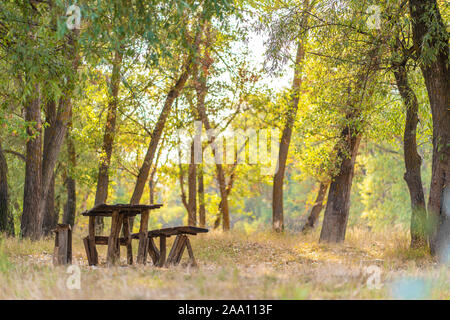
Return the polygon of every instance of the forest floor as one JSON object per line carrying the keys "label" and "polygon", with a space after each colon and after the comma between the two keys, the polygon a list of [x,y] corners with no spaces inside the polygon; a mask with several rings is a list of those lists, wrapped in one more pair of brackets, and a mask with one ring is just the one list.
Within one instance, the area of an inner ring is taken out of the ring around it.
{"label": "forest floor", "polygon": [[[411,298],[416,299],[450,299],[450,266],[438,266],[426,252],[408,249],[408,236],[407,232],[393,231],[377,233],[351,228],[344,244],[337,245],[319,244],[317,231],[309,235],[288,234],[278,235],[266,231],[249,235],[236,232],[225,233],[216,232],[191,238],[199,269],[180,266],[168,268],[154,268],[151,263],[145,266],[126,266],[124,248],[122,248],[122,266],[106,269],[104,262],[106,246],[100,246],[99,254],[101,265],[97,267],[88,267],[81,237],[74,236],[73,262],[81,267],[80,289],[71,289],[66,285],[71,276],[66,267],[52,267],[52,256],[54,241],[50,239],[32,243],[26,240],[0,239],[0,299],[381,299]],[[167,244],[171,246],[172,236]]]}

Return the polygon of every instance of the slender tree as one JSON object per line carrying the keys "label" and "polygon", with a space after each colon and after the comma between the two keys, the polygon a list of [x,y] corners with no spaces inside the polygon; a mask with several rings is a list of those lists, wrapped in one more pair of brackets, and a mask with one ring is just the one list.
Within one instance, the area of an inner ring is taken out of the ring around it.
{"label": "slender tree", "polygon": [[[95,205],[106,203],[108,195],[109,177],[109,167],[110,165],[116,131],[116,124],[117,112],[119,101],[119,89],[121,81],[120,73],[121,71],[123,55],[121,51],[115,50],[113,59],[111,79],[109,83],[108,102],[108,108],[104,134],[99,167],[95,200]],[[103,217],[96,217],[95,219],[96,233],[100,234],[103,230],[104,226]]]}
{"label": "slender tree", "polygon": [[322,211],[324,199],[325,199],[327,188],[328,190],[328,183],[321,182],[319,186],[319,190],[318,190],[316,199],[313,205],[305,223],[302,228],[302,233],[306,233],[312,229],[316,226],[319,219],[320,212]]}
{"label": "slender tree", "polygon": [[423,247],[427,247],[426,230],[425,231],[427,216],[426,207],[421,175],[421,166],[422,160],[417,150],[417,141],[416,137],[417,129],[417,125],[419,121],[418,114],[419,106],[417,98],[408,81],[408,76],[406,68],[406,60],[394,64],[394,73],[397,87],[404,103],[406,110],[406,117],[403,142],[404,154],[404,158],[406,170],[404,177],[409,190],[411,201],[411,209],[412,209],[410,230],[411,236],[411,247],[416,248]]}
{"label": "slender tree", "polygon": [[449,107],[450,95],[449,48],[449,37],[447,29],[442,17],[436,0],[409,0],[409,7],[412,25],[414,48],[420,58],[420,65],[427,90],[430,103],[433,122],[433,143],[432,174],[428,205],[428,213],[431,227],[429,233],[431,254],[438,254],[442,251],[446,240],[450,236],[443,227],[449,217],[445,215],[442,209],[444,189],[450,184],[450,111]]}

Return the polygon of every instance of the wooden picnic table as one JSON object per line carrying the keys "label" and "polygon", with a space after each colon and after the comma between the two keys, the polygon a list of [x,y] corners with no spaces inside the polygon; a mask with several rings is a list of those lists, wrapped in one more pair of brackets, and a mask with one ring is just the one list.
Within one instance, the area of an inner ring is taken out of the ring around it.
{"label": "wooden picnic table", "polygon": [[[148,247],[148,225],[149,211],[164,206],[161,204],[141,205],[119,204],[112,205],[100,204],[89,210],[82,213],[83,216],[89,216],[89,235],[83,239],[88,259],[89,265],[98,265],[98,254],[96,248],[96,244],[108,246],[107,255],[107,265],[115,265],[120,260],[120,245],[125,245],[127,249],[127,260],[128,264],[133,264],[132,247],[132,237],[130,227],[129,218],[134,217],[139,214],[141,215],[140,229],[138,235],[139,242],[137,258],[137,262],[145,265]],[[112,217],[110,235],[107,237],[95,236],[95,217]],[[122,228],[124,237],[120,239],[120,231]]]}

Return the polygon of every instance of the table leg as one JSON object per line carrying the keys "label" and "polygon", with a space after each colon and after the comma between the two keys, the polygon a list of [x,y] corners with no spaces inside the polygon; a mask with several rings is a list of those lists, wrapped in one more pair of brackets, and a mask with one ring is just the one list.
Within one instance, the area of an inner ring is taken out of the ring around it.
{"label": "table leg", "polygon": [[142,264],[146,264],[147,256],[148,234],[148,226],[149,210],[146,210],[142,212],[141,217],[140,227],[139,238],[139,242],[137,259],[137,263]]}
{"label": "table leg", "polygon": [[124,217],[123,220],[123,232],[126,243],[127,253],[127,263],[130,265],[134,264],[133,263],[132,246],[130,226],[128,217]]}
{"label": "table leg", "polygon": [[92,266],[93,265],[98,265],[98,253],[96,249],[95,238],[95,217],[90,215],[89,220],[89,245],[90,259],[88,259],[88,261],[90,260]]}
{"label": "table leg", "polygon": [[107,262],[108,266],[114,265],[117,261],[120,256],[120,245],[119,241],[120,231],[122,223],[122,217],[118,211],[114,211],[112,215],[111,230],[108,240]]}

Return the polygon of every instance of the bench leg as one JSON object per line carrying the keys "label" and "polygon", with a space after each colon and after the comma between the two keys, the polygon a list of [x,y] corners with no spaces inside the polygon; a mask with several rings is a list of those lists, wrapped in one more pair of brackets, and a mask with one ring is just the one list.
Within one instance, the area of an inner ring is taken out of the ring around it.
{"label": "bench leg", "polygon": [[160,253],[154,242],[153,237],[150,237],[148,240],[148,253],[152,260],[154,266],[157,266],[159,260],[160,254]]}
{"label": "bench leg", "polygon": [[186,245],[186,241],[187,237],[184,235],[177,235],[177,236],[172,246],[169,256],[168,260],[167,258],[166,266],[175,265],[173,266],[178,265],[181,259]]}
{"label": "bench leg", "polygon": [[159,258],[158,267],[162,267],[165,265],[166,257],[166,236],[162,235],[160,237],[160,254]]}
{"label": "bench leg", "polygon": [[190,259],[189,259],[191,266],[195,267],[199,267],[198,266],[196,262],[193,251],[191,246],[190,241],[188,237],[186,237],[186,245],[189,256]]}
{"label": "bench leg", "polygon": [[186,246],[186,242],[187,236],[182,234],[179,247],[175,260],[174,259],[173,265],[178,265],[180,262]]}
{"label": "bench leg", "polygon": [[170,265],[171,264],[175,261],[179,248],[178,248],[180,244],[181,238],[182,240],[181,235],[177,235],[174,241],[171,249],[166,262],[166,266]]}

